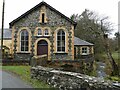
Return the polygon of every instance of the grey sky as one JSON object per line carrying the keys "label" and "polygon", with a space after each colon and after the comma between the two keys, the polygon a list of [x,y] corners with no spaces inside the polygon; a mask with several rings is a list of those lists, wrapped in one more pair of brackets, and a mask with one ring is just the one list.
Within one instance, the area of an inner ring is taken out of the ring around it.
{"label": "grey sky", "polygon": [[[118,28],[118,1],[120,0],[44,0],[45,2],[49,4],[56,9],[62,13],[69,17],[73,14],[78,14],[76,13],[81,14],[85,9],[85,8],[96,12],[101,16],[109,16],[110,21],[114,24],[114,26],[115,30],[112,32],[116,32],[118,30],[117,26]],[[9,24],[10,22],[18,17],[36,5],[42,1],[43,0],[5,0],[6,4],[5,2],[5,23],[4,27],[7,28],[9,28]],[[0,0],[0,11],[1,13],[2,11],[2,0]],[[1,19],[2,15],[0,12],[0,23],[1,21]]]}

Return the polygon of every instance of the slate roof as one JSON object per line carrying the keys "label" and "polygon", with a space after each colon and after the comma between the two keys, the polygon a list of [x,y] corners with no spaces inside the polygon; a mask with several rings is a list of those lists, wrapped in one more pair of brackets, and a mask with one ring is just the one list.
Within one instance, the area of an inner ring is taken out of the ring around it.
{"label": "slate roof", "polygon": [[[5,30],[4,28],[3,37],[5,39],[11,39],[12,37],[12,33],[11,29],[6,28]],[[0,40],[1,38],[1,28],[0,30]]]}
{"label": "slate roof", "polygon": [[44,5],[50,9],[58,14],[62,17],[69,21],[70,22],[74,25],[75,28],[77,24],[77,23],[72,20],[57,10],[45,2],[43,1],[37,5],[26,12],[11,22],[9,23],[10,27],[13,25],[15,25],[13,24],[19,21],[19,20],[29,14],[33,11],[42,6],[43,5]]}
{"label": "slate roof", "polygon": [[74,37],[74,45],[88,45],[86,46],[90,45],[93,46],[94,44],[88,42],[77,37]]}

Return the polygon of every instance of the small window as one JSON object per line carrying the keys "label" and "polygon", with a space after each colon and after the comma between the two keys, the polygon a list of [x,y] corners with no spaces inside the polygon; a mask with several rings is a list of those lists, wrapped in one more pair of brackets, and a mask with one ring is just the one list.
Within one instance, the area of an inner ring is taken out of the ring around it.
{"label": "small window", "polygon": [[88,53],[87,47],[82,47],[82,55],[87,55]]}
{"label": "small window", "polygon": [[42,34],[42,30],[40,29],[38,29],[38,36],[41,36]]}
{"label": "small window", "polygon": [[42,23],[46,22],[45,21],[45,14],[43,12],[42,17]]}
{"label": "small window", "polygon": [[49,33],[48,29],[45,29],[44,34],[46,36],[50,35],[49,34]]}

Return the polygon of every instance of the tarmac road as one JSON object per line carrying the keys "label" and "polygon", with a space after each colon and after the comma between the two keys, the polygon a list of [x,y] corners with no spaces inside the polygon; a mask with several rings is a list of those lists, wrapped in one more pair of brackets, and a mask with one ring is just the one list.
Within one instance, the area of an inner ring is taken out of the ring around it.
{"label": "tarmac road", "polygon": [[[13,74],[0,70],[0,85],[2,86],[2,88],[9,88],[10,89],[10,88],[26,88],[27,89],[27,88],[32,88],[33,87],[25,83],[23,80],[20,79],[19,77]],[[1,78],[1,75],[2,75],[2,78]],[[1,85],[1,83],[3,84]],[[4,90],[4,89],[1,89]],[[1,74],[2,73],[2,74]],[[2,80],[1,80],[2,79]],[[1,81],[2,81],[2,82]],[[1,88],[1,87],[0,87]],[[12,90],[12,89],[11,89]]]}

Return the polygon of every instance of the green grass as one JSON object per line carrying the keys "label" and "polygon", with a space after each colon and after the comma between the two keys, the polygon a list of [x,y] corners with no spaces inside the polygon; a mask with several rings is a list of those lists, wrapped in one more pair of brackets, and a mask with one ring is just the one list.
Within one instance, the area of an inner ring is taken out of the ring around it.
{"label": "green grass", "polygon": [[30,66],[2,66],[2,69],[13,73],[17,75],[18,76],[27,83],[29,84],[34,88],[49,88],[51,87],[43,82],[39,81],[35,79],[31,79],[30,74]]}
{"label": "green grass", "polygon": [[113,52],[112,55],[114,59],[118,59],[118,52]]}
{"label": "green grass", "polygon": [[[117,64],[119,59],[119,58],[118,54],[119,56],[118,52],[112,52],[113,59],[114,59]],[[102,58],[103,56],[106,61],[107,57],[106,53],[102,53],[101,56]]]}
{"label": "green grass", "polygon": [[117,81],[120,82],[120,77],[113,76],[110,76],[105,78],[107,80]]}
{"label": "green grass", "polygon": [[118,63],[119,57],[118,55],[120,54],[117,52],[113,52],[112,55],[116,62],[117,63]]}

